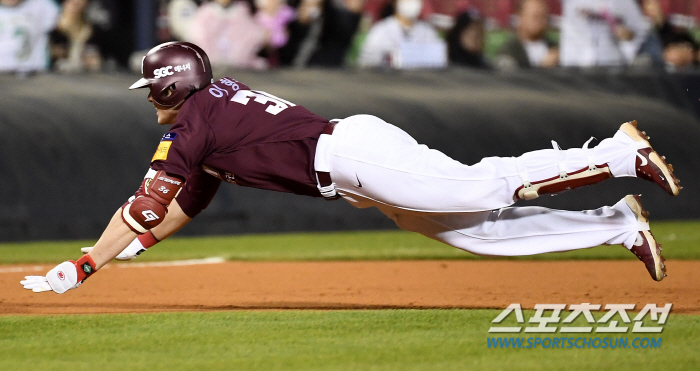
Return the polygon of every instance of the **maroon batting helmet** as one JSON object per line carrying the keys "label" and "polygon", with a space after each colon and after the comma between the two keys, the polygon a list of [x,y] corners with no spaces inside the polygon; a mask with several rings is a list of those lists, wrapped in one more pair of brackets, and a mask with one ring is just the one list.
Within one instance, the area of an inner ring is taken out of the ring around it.
{"label": "maroon batting helmet", "polygon": [[213,77],[208,55],[199,46],[186,42],[168,42],[157,46],[150,50],[142,61],[142,78],[132,85],[129,89],[135,89],[149,87],[154,101],[163,107],[174,107],[185,99],[192,93],[202,89],[212,82]]}

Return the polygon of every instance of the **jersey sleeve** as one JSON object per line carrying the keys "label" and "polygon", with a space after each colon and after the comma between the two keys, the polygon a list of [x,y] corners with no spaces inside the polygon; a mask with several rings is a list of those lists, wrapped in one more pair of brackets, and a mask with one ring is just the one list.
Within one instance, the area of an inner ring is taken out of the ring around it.
{"label": "jersey sleeve", "polygon": [[208,206],[216,193],[222,181],[220,179],[208,174],[200,167],[196,167],[189,175],[184,186],[176,198],[179,205],[183,211],[188,217],[193,218]]}
{"label": "jersey sleeve", "polygon": [[207,155],[213,151],[215,140],[208,123],[204,119],[193,101],[188,100],[181,109],[176,122],[169,131],[163,137],[151,161],[151,168],[157,170],[165,170],[168,174],[186,179]]}

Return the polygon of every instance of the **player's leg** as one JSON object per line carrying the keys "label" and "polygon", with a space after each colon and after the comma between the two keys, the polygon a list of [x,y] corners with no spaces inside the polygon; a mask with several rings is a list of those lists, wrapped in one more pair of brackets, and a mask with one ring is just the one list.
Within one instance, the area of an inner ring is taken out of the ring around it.
{"label": "player's leg", "polygon": [[378,202],[408,210],[439,212],[474,212],[498,209],[510,205],[519,198],[533,198],[540,194],[558,192],[601,181],[612,176],[637,176],[639,166],[635,164],[639,147],[648,146],[647,140],[639,140],[620,130],[611,138],[605,139],[597,147],[560,150],[556,146],[552,149],[529,152],[517,158],[488,157],[476,164],[469,166],[454,160],[442,153],[419,144],[410,135],[374,116],[358,115],[343,120],[338,124],[332,137],[333,145],[330,162],[332,166],[331,177],[342,194],[355,194]]}
{"label": "player's leg", "polygon": [[496,209],[512,204],[515,189],[522,184],[513,158],[491,157],[469,167],[450,158],[441,152],[420,144],[404,131],[374,116],[359,115],[347,118],[338,123],[331,138],[332,144],[328,161],[331,165],[331,179],[335,182],[340,194],[350,200],[348,195],[359,195],[355,199],[362,200],[367,199],[408,210],[440,212],[472,212]]}
{"label": "player's leg", "polygon": [[[645,133],[638,131],[636,121],[623,124],[612,138],[605,139],[595,148],[588,149],[588,142],[580,149],[560,150],[553,140],[553,153],[549,150],[529,152],[517,158],[518,173],[523,183],[515,192],[515,199],[532,199],[544,194],[551,194],[599,182],[611,177],[639,177],[656,183],[671,195],[677,195],[680,189],[679,182],[673,174],[671,165],[667,165],[664,158],[658,155],[652,148]],[[556,161],[556,167],[550,163],[553,157]]]}
{"label": "player's leg", "polygon": [[632,251],[646,266],[653,279],[660,280],[665,276],[665,268],[660,250],[650,232],[646,216],[637,196],[628,196],[614,205],[586,211],[568,211],[554,210],[541,207],[509,207],[498,210],[474,213],[461,213],[439,214],[410,212],[392,207],[378,206],[384,213],[395,221],[397,225],[403,229],[419,233],[431,238],[470,252],[481,255],[502,256],[516,256],[575,250],[604,245],[621,244]]}
{"label": "player's leg", "polygon": [[555,210],[537,206],[509,207],[491,211],[472,213],[452,213],[444,214],[395,212],[393,215],[380,208],[397,223],[400,228],[420,233],[445,243],[479,255],[508,256],[531,255],[588,248],[604,244],[620,244],[634,242],[638,225],[630,209],[622,201],[611,207],[606,206],[595,210],[579,211],[571,211]]}

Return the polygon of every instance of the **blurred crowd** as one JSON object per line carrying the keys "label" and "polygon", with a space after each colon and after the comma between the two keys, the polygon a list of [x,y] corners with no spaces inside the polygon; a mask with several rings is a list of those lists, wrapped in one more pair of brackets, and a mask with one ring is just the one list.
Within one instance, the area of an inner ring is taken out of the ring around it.
{"label": "blurred crowd", "polygon": [[124,12],[119,9],[119,2],[107,0],[65,0],[60,3],[50,0],[0,0],[0,72],[9,72],[25,74],[51,69],[62,72],[103,71],[118,70],[120,65],[125,66],[132,51],[130,38],[124,38],[125,33],[117,27],[119,23],[125,21]]}
{"label": "blurred crowd", "polygon": [[[700,62],[699,44],[696,40],[696,19],[693,15],[671,12],[679,7],[698,8],[695,0],[332,0],[158,0],[153,19],[153,43],[180,40],[196,43],[206,51],[214,65],[260,70],[284,67],[303,68],[312,66],[331,68],[347,67],[401,69],[459,66],[482,69],[508,70],[562,67],[618,67],[655,68],[676,71],[696,68]],[[132,20],[134,10],[116,0],[0,0],[0,72],[26,74],[48,70],[68,73],[116,70],[139,67],[144,50],[135,50]],[[495,12],[506,15],[497,20],[491,15]]]}

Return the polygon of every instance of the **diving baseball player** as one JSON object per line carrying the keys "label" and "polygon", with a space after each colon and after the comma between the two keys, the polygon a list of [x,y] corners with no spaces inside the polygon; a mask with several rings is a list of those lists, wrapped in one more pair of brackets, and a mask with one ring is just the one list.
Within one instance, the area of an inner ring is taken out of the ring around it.
{"label": "diving baseball player", "polygon": [[596,183],[612,177],[638,177],[656,183],[672,196],[681,190],[670,166],[652,148],[645,134],[637,129],[636,122],[624,123],[614,135],[595,146],[563,150],[553,141],[553,148],[529,152],[517,158],[490,157],[470,166],[457,162],[440,152],[420,144],[404,131],[374,116],[360,115],[329,121],[292,102],[249,87],[227,76],[214,82],[208,58],[202,49],[190,43],[174,42],[160,45],[149,51],[142,61],[142,78],[130,88],[149,88],[148,101],[155,105],[159,125],[173,125],[160,142],[139,190],[116,212],[98,241],[79,260],[62,262],[43,276],[27,276],[21,284],[35,292],[52,291],[60,294],[76,287],[114,258],[130,259],[176,232],[205,209],[222,182],[335,200],[341,198],[359,208],[377,207],[400,227],[476,254],[503,256],[526,255],[587,248],[605,244],[622,244],[644,263],[653,280],[661,281],[666,275],[661,249],[651,233],[639,196],[629,195],[614,205],[586,211],[563,211],[537,207],[511,207],[512,203]]}

